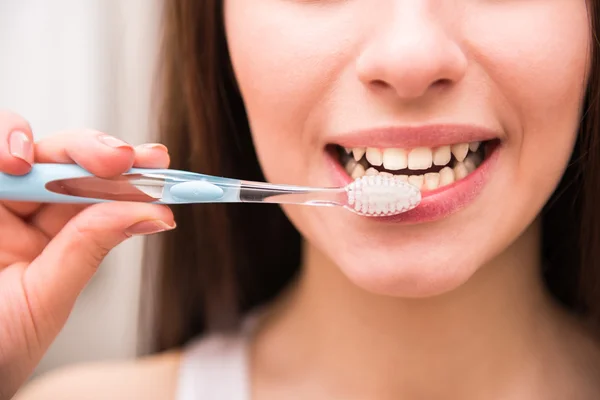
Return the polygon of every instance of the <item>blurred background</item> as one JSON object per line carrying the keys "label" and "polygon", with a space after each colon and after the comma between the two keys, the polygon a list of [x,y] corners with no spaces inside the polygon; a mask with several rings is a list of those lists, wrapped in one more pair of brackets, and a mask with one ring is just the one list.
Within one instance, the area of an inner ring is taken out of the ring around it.
{"label": "blurred background", "polygon": [[[160,15],[160,0],[0,0],[0,108],[15,111],[29,120],[37,138],[60,130],[84,128],[92,128],[115,135],[133,144],[145,143],[152,128],[151,104],[158,42],[157,38]],[[36,375],[71,363],[135,357],[137,331],[142,240],[135,239],[122,245],[112,252],[81,297],[67,325],[36,371]]]}

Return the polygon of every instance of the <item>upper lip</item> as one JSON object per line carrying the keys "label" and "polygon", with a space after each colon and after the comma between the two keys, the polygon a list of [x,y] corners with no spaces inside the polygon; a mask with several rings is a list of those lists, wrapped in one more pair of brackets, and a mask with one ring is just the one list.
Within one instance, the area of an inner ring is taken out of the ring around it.
{"label": "upper lip", "polygon": [[475,125],[444,124],[444,125],[398,126],[393,126],[354,131],[330,136],[329,140],[334,143],[347,148],[363,147],[386,148],[402,148],[409,149],[419,147],[436,147],[460,143],[481,142],[500,138],[501,134],[491,129]]}

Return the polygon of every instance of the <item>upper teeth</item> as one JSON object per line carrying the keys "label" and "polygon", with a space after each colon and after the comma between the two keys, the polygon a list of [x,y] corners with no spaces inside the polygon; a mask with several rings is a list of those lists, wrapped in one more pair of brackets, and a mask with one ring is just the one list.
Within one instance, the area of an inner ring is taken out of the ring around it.
{"label": "upper teeth", "polygon": [[432,164],[432,150],[428,148],[423,147],[419,148],[415,148],[408,153],[408,168],[412,170],[422,170],[426,169],[431,168]]}
{"label": "upper teeth", "polygon": [[434,148],[433,155],[433,164],[439,166],[446,165],[450,162],[452,155],[450,146],[442,146],[435,149]]}
{"label": "upper teeth", "polygon": [[381,166],[383,162],[383,157],[382,152],[380,149],[374,148],[367,148],[366,151],[366,158],[369,163],[374,166]]}
{"label": "upper teeth", "polygon": [[[439,172],[422,173],[425,175],[396,175],[421,189],[434,190],[439,187],[451,184],[457,180],[462,179],[477,168],[482,161],[481,156],[476,152],[480,147],[481,142],[474,142],[442,146],[435,148],[420,147],[409,150],[398,148],[388,148],[384,149],[359,147],[355,148],[345,148],[346,152],[353,155],[346,161],[345,168],[354,179],[366,175],[392,175],[388,172],[380,172],[372,167],[382,167],[387,171],[412,170],[426,170],[434,166],[444,166]],[[456,160],[456,164],[450,165],[452,155]],[[362,160],[364,156],[366,162]]]}
{"label": "upper teeth", "polygon": [[455,158],[460,162],[464,161],[468,153],[469,149],[469,143],[463,143],[459,144],[456,144],[451,146],[451,151]]}
{"label": "upper teeth", "polygon": [[424,170],[432,167],[432,165],[441,166],[447,165],[451,161],[452,155],[460,162],[464,161],[469,151],[476,152],[480,145],[480,142],[472,142],[441,146],[433,149],[425,147],[420,147],[409,150],[398,148],[389,148],[385,149],[357,147],[352,149],[354,160],[359,161],[364,155],[369,163],[374,166],[383,166],[385,169],[394,171],[407,168],[413,170]]}
{"label": "upper teeth", "polygon": [[352,150],[355,161],[358,161],[362,158],[365,153],[365,148],[355,148]]}
{"label": "upper teeth", "polygon": [[407,154],[406,150],[402,149],[397,149],[391,148],[383,151],[383,164],[386,169],[391,170],[399,170],[404,169],[408,167],[408,161]]}

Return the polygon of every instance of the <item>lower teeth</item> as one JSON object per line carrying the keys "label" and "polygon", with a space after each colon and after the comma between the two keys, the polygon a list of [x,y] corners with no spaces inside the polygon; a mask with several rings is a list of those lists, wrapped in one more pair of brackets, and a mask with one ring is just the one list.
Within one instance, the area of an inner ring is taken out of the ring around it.
{"label": "lower teeth", "polygon": [[476,169],[482,162],[482,156],[477,152],[470,152],[463,162],[456,161],[453,167],[447,166],[443,168],[438,172],[432,172],[421,174],[410,175],[394,174],[383,171],[378,171],[375,167],[364,166],[363,163],[355,161],[351,156],[348,157],[345,165],[346,170],[354,180],[366,175],[371,176],[379,175],[384,176],[396,176],[407,181],[420,190],[431,191],[451,184],[459,180],[463,179]]}

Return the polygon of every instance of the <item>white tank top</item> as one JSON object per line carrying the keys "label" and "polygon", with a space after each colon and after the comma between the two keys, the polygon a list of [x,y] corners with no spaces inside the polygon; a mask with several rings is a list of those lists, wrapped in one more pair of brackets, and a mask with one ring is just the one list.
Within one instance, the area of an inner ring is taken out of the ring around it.
{"label": "white tank top", "polygon": [[248,353],[250,338],[256,324],[256,318],[252,317],[247,319],[242,329],[238,332],[230,334],[214,334],[194,340],[184,348],[180,364],[176,396],[176,400],[250,400],[250,387],[248,365]]}

